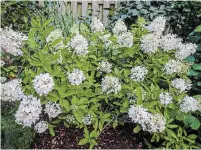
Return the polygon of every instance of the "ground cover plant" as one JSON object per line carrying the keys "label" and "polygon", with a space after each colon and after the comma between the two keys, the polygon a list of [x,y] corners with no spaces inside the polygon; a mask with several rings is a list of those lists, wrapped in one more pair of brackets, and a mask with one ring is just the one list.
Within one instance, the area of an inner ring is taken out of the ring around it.
{"label": "ground cover plant", "polygon": [[[191,130],[199,130],[200,126],[199,120],[201,104],[199,96],[191,97],[186,94],[191,87],[191,83],[187,76],[188,70],[190,65],[186,59],[189,55],[195,53],[197,46],[191,43],[184,43],[182,39],[173,34],[162,34],[165,29],[166,21],[165,17],[159,16],[149,24],[142,18],[138,18],[138,22],[132,25],[129,32],[123,21],[119,20],[116,22],[111,32],[107,31],[102,24],[97,18],[93,17],[89,26],[83,23],[74,26],[70,32],[70,35],[66,35],[63,30],[56,28],[51,19],[37,18],[31,21],[31,27],[28,36],[17,32],[7,28],[1,30],[1,35],[4,40],[1,43],[1,47],[5,56],[14,56],[21,61],[21,69],[17,68],[18,76],[2,84],[2,91],[1,93],[2,101],[16,101],[19,105],[18,109],[15,114],[16,122],[26,127],[33,127],[36,132],[43,133],[48,129],[52,136],[55,136],[54,128],[62,122],[66,127],[75,126],[84,130],[84,138],[80,140],[79,145],[89,144],[91,149],[97,144],[96,140],[107,126],[115,127],[130,121],[137,125],[132,131],[136,133],[143,132],[152,134],[151,140],[144,138],[145,142],[149,148],[199,148],[197,134]],[[7,62],[1,61],[1,66],[3,70]]]}

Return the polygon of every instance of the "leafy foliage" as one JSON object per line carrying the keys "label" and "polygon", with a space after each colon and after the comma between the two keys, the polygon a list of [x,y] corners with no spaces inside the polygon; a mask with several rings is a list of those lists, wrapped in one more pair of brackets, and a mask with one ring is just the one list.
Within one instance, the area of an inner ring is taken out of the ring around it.
{"label": "leafy foliage", "polygon": [[201,3],[198,1],[186,1],[188,2],[180,1],[133,1],[129,2],[121,2],[121,6],[117,11],[115,15],[111,16],[110,17],[111,21],[111,25],[113,23],[120,18],[124,20],[129,27],[132,23],[136,23],[138,16],[145,18],[150,21],[151,21],[158,16],[163,15],[167,18],[168,26],[167,30],[172,30],[172,32],[179,35],[179,36],[186,37],[194,28],[200,24],[201,16]]}

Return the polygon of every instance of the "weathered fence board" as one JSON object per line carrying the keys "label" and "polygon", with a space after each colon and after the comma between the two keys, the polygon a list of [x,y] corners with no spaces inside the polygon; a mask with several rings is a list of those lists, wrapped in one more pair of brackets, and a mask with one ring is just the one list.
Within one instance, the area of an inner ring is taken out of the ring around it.
{"label": "weathered fence board", "polygon": [[58,11],[59,13],[72,12],[73,16],[82,17],[86,17],[90,15],[98,17],[103,23],[105,25],[107,25],[108,21],[108,15],[110,14],[114,14],[114,10],[119,7],[120,0],[110,0],[112,1],[104,0],[66,0],[59,0],[51,1],[47,0],[47,1],[38,1],[40,6],[45,6],[45,4],[46,2],[50,3],[55,2],[57,3]]}

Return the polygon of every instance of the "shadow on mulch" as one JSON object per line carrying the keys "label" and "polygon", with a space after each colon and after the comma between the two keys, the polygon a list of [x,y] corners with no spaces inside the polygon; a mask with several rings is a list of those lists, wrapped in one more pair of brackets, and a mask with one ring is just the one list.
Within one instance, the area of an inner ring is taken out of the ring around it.
{"label": "shadow on mulch", "polygon": [[[116,129],[110,128],[112,127],[104,128],[106,129],[102,132],[97,141],[98,145],[93,148],[97,149],[139,149],[146,148],[142,141],[143,141],[142,137],[140,137],[137,134],[133,133],[133,128],[136,127],[132,124],[127,124],[123,126],[117,126]],[[54,138],[49,134],[49,130],[43,133],[38,135],[34,144],[33,143],[33,148],[36,149],[51,149],[55,148],[64,149],[88,149],[90,145],[86,145],[82,146],[78,145],[79,140],[83,138],[83,133],[82,129],[74,128],[76,127],[67,128],[63,125],[60,125],[54,129],[56,134]]]}

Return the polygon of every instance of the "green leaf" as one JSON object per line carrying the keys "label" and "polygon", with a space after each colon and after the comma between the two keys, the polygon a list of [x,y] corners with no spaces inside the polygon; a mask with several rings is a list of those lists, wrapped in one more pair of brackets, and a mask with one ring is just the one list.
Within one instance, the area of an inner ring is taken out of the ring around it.
{"label": "green leaf", "polygon": [[84,145],[88,143],[89,143],[89,139],[85,138],[83,139],[81,139],[78,144],[79,145]]}
{"label": "green leaf", "polygon": [[201,25],[199,25],[199,27],[198,25],[194,31],[197,32],[201,32]]}
{"label": "green leaf", "polygon": [[50,124],[48,126],[50,134],[53,136],[55,136],[54,126]]}
{"label": "green leaf", "polygon": [[191,76],[196,76],[200,73],[192,69],[189,69],[188,71],[188,75]]}
{"label": "green leaf", "polygon": [[195,57],[193,56],[189,56],[184,59],[184,60],[188,62],[194,62],[195,61]]}
{"label": "green leaf", "polygon": [[192,66],[194,70],[201,70],[201,64],[193,64],[193,66]]}
{"label": "green leaf", "polygon": [[192,116],[187,116],[184,120],[184,124],[191,127],[193,130],[197,130],[200,126],[200,122],[199,121],[196,117]]}
{"label": "green leaf", "polygon": [[141,105],[143,103],[142,100],[142,95],[141,88],[139,87],[137,87],[136,90],[137,101],[137,105]]}
{"label": "green leaf", "polygon": [[187,137],[191,139],[196,139],[198,136],[194,134],[192,134]]}
{"label": "green leaf", "polygon": [[176,117],[177,120],[182,121],[186,118],[186,115],[183,113],[178,113]]}
{"label": "green leaf", "polygon": [[93,130],[90,134],[90,138],[95,138],[97,135],[96,130]]}
{"label": "green leaf", "polygon": [[133,130],[134,133],[137,133],[141,131],[141,129],[140,125],[137,125]]}
{"label": "green leaf", "polygon": [[67,110],[69,110],[70,106],[69,107],[69,102],[67,100],[63,99],[63,107]]}

